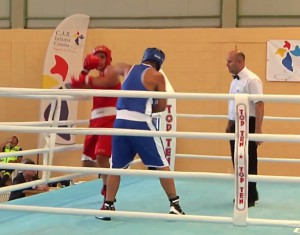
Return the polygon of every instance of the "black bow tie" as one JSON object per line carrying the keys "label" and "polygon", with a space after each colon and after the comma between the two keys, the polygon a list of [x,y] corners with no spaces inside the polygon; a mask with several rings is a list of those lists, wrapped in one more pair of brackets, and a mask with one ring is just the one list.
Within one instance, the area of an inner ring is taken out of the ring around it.
{"label": "black bow tie", "polygon": [[235,79],[239,80],[241,78],[237,75],[232,75],[233,77],[233,79]]}

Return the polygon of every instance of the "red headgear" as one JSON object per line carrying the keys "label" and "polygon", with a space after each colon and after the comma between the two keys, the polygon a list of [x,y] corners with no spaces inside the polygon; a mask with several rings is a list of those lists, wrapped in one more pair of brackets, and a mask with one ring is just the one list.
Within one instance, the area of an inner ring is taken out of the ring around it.
{"label": "red headgear", "polygon": [[105,66],[106,66],[110,65],[112,61],[111,50],[107,47],[104,45],[100,45],[102,46],[97,46],[95,49],[94,47],[93,54],[94,55],[100,52],[105,54],[106,56],[106,61]]}

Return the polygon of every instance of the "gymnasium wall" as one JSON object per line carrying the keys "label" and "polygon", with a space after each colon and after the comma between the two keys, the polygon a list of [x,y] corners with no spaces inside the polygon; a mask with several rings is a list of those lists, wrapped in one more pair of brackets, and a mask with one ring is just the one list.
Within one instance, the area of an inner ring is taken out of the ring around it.
{"label": "gymnasium wall", "polygon": [[[266,40],[284,39],[297,40],[300,34],[300,28],[261,28],[255,29],[245,28],[243,29],[89,29],[88,34],[85,54],[89,52],[96,45],[105,44],[113,50],[113,62],[138,63],[145,48],[155,46],[160,48],[166,52],[166,60],[163,68],[174,88],[178,92],[217,93],[228,93],[231,77],[226,68],[226,61],[227,53],[231,50],[237,48],[245,52],[247,66],[259,75],[263,81],[265,94],[299,94],[300,83],[274,82],[267,82],[265,77],[266,71]],[[41,88],[43,64],[47,46],[53,30],[36,30],[15,29],[11,30],[0,30],[0,87],[14,87]],[[39,117],[39,100],[4,98],[0,97],[0,121],[37,121]],[[187,139],[179,138],[177,142],[177,153],[230,156],[228,141],[217,140]],[[206,101],[184,100],[180,99],[177,104],[178,113],[211,114],[227,114],[227,101]],[[176,170],[189,171],[232,172],[231,161],[218,161],[178,159],[176,163]],[[182,118],[178,118],[178,131],[204,132],[219,132],[224,133],[227,120],[202,120]],[[265,142],[259,148],[259,157],[284,158],[298,158],[299,143],[269,143]],[[299,122],[273,121],[264,121],[263,129],[264,133],[273,134],[299,134],[300,126]],[[299,104],[277,103],[265,103],[265,116],[288,116],[295,117],[300,116]],[[300,175],[296,164],[268,163],[259,163],[259,173],[270,175]],[[19,135],[20,145],[24,149],[37,148],[37,135],[25,133],[6,133],[0,132],[0,141],[4,141],[12,135]],[[57,154],[54,163],[58,165],[80,166],[81,151]],[[89,119],[91,105],[90,101],[79,102],[78,119]],[[77,136],[77,143],[83,143],[83,136]],[[36,160],[36,155],[30,157]]]}

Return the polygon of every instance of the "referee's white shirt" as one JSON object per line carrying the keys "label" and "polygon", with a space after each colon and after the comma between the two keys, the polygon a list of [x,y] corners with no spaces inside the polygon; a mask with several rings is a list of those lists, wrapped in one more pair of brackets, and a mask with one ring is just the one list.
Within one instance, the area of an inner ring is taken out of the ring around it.
{"label": "referee's white shirt", "polygon": [[[233,79],[231,83],[230,88],[229,94],[263,94],[263,88],[262,83],[259,77],[245,66],[243,70],[238,73],[239,79]],[[228,107],[228,119],[234,121],[235,119],[235,101],[233,100],[229,100]],[[251,116],[255,117],[255,103],[259,102],[261,100],[256,100],[252,101],[249,101],[249,116]]]}

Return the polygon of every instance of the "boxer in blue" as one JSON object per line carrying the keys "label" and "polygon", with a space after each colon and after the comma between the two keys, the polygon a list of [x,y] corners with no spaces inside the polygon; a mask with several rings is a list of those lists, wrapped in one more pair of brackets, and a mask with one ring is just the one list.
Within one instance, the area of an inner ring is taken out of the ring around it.
{"label": "boxer in blue", "polygon": [[[116,168],[120,169],[128,167],[134,159],[137,153],[143,162],[149,169],[153,170],[170,171],[170,167],[166,158],[160,137],[126,136],[113,136],[112,145],[112,163],[111,168]],[[165,92],[165,81],[164,77],[159,71],[165,59],[165,54],[160,49],[154,48],[147,48],[144,53],[141,64],[134,65],[124,64],[120,64],[116,65],[116,70],[124,77],[124,81],[122,85],[122,90],[147,91],[154,91]],[[117,105],[117,116],[114,124],[114,128],[118,128],[153,131],[157,131],[152,122],[152,113],[161,112],[165,110],[167,102],[166,99],[138,98],[133,98],[119,97]],[[170,214],[184,214],[179,203],[179,197],[176,192],[175,184],[173,178],[160,178],[160,182],[170,202]],[[104,210],[115,210],[114,202],[120,183],[120,175],[109,175],[107,185],[107,196],[104,205]],[[112,218],[106,217],[97,217],[104,220],[109,220]]]}

